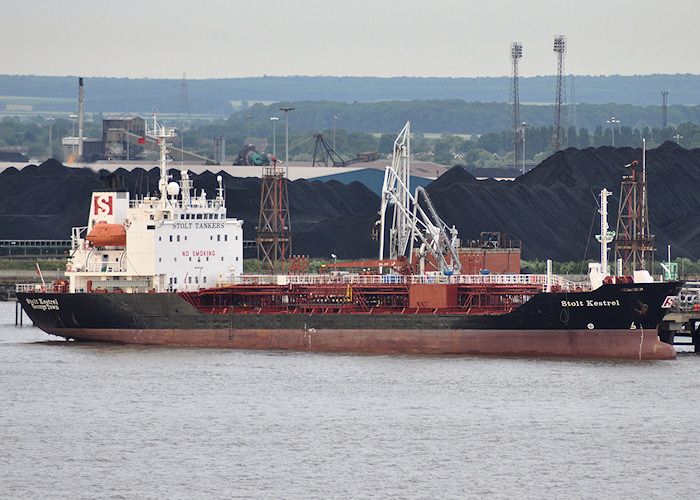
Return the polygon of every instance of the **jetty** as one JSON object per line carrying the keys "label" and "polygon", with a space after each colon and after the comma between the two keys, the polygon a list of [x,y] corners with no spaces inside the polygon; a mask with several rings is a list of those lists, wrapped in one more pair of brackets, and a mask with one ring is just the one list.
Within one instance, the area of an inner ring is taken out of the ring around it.
{"label": "jetty", "polygon": [[666,315],[659,325],[658,330],[660,340],[675,346],[693,346],[695,354],[700,354],[700,282],[687,282],[684,286],[670,311]]}

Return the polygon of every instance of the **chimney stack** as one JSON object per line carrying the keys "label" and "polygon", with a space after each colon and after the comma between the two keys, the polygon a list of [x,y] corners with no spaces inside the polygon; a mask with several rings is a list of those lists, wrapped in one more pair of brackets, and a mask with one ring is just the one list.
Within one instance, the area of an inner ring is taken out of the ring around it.
{"label": "chimney stack", "polygon": [[78,158],[81,162],[83,158],[83,100],[83,79],[81,76],[79,79],[79,100],[78,123],[79,132],[78,135],[79,140],[78,143]]}

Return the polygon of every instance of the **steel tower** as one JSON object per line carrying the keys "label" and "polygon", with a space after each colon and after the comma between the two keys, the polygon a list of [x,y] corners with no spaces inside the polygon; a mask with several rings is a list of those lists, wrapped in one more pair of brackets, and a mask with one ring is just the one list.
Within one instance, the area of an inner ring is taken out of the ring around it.
{"label": "steel tower", "polygon": [[564,119],[563,114],[564,110],[565,96],[564,67],[564,56],[566,52],[566,38],[563,34],[554,37],[554,51],[557,55],[558,64],[557,69],[555,114],[554,132],[552,142],[553,149],[556,151],[560,149],[562,145],[563,131],[564,126],[563,123]]}
{"label": "steel tower", "polygon": [[284,271],[285,263],[289,262],[291,255],[291,228],[288,195],[287,179],[284,172],[276,168],[276,161],[273,159],[273,167],[266,167],[261,182],[261,196],[259,222],[256,232],[256,240],[258,251],[258,259],[265,263],[270,272],[276,272],[280,263]]}
{"label": "steel tower", "polygon": [[651,272],[651,268],[654,249],[654,236],[650,234],[648,213],[645,156],[645,145],[643,141],[642,166],[642,172],[637,172],[638,162],[635,161],[625,166],[631,169],[629,174],[624,176],[622,181],[615,241],[615,256],[622,264],[622,275],[632,276],[634,271],[644,269]]}

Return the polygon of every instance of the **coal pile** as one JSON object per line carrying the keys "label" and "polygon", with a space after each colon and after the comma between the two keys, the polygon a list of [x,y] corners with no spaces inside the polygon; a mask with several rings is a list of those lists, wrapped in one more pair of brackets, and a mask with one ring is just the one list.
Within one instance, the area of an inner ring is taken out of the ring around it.
{"label": "coal pile", "polygon": [[[599,231],[598,195],[603,186],[614,194],[608,200],[610,230],[615,230],[622,176],[630,174],[630,168],[625,166],[636,160],[641,174],[642,149],[602,147],[581,150],[571,148],[554,154],[529,172],[513,181],[486,180],[474,182],[470,174],[453,182],[444,182],[444,175],[427,188],[438,212],[446,223],[458,227],[461,239],[478,239],[480,231],[498,231],[507,234],[510,239],[522,241],[524,259],[552,259],[558,261],[576,261],[599,258],[599,245],[595,238]],[[700,197],[697,193],[700,186],[700,149],[685,150],[673,142],[666,142],[658,148],[647,151],[646,164],[650,226],[660,257],[664,259],[668,243],[672,246],[672,256],[696,259],[700,258]]]}
{"label": "coal pile", "polygon": [[[0,239],[69,239],[72,227],[87,225],[91,194],[96,189],[119,186],[127,188],[132,195],[156,194],[160,173],[157,167],[148,171],[138,168],[131,171],[119,169],[112,173],[105,171],[97,173],[89,169],[68,168],[52,159],[38,166],[30,165],[20,170],[9,168],[0,173]],[[371,240],[371,232],[379,205],[379,197],[363,184],[355,182],[348,185],[335,181],[329,182],[298,180],[290,183],[288,189],[294,254],[327,257],[333,252],[342,259],[376,255],[376,243]],[[215,195],[218,184],[216,177],[221,174],[226,197],[228,216],[244,220],[244,240],[255,240],[255,229],[259,222],[261,183],[259,178],[236,178],[222,171],[190,175],[198,194],[202,188],[210,198]],[[180,173],[173,168],[170,173],[173,179],[179,179]]]}
{"label": "coal pile", "polygon": [[[478,180],[462,167],[454,167],[426,188],[438,212],[447,224],[457,226],[462,240],[478,239],[482,231],[497,231],[522,242],[523,258],[568,261],[599,258],[599,246],[594,236],[599,232],[598,195],[603,186],[614,193],[608,200],[610,227],[615,230],[621,179],[631,171],[625,165],[642,160],[642,149],[602,147],[580,150],[572,148],[556,153],[526,174],[512,181]],[[95,173],[91,170],[67,168],[53,160],[38,166],[29,166],[21,170],[10,168],[0,174],[0,239],[68,239],[72,227],[86,225],[91,192],[107,183],[122,183],[134,195],[156,192],[159,175],[158,169]],[[371,258],[378,254],[376,242],[371,239],[371,232],[379,210],[380,198],[363,184],[298,180],[289,183],[289,199],[292,223],[293,253],[328,258],[332,252],[340,259]],[[671,244],[673,257],[700,259],[700,149],[686,150],[671,141],[646,153],[650,223],[661,259],[666,255],[666,245]],[[260,178],[234,178],[223,171],[191,175],[195,187],[213,197],[217,186],[216,175],[222,175],[227,198],[228,216],[244,219],[244,239],[254,240],[260,212]],[[173,179],[179,179],[179,174],[173,169]]]}

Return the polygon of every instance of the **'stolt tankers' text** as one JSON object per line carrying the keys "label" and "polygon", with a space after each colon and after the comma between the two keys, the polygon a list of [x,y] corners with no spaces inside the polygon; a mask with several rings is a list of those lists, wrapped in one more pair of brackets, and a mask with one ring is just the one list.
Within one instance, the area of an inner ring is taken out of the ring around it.
{"label": "'stolt tankers' text", "polygon": [[225,229],[225,222],[176,222],[172,224],[174,229]]}

